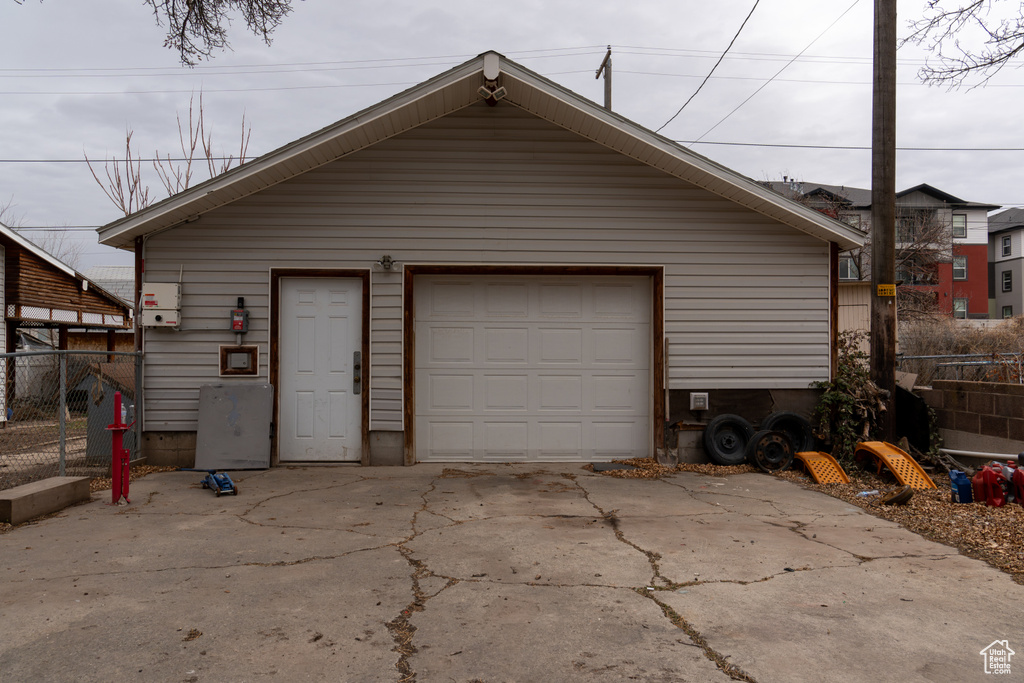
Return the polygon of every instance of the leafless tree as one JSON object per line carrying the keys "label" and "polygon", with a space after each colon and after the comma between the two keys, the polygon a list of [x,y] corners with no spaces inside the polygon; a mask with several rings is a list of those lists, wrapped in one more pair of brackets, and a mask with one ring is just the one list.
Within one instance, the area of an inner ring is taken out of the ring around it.
{"label": "leafless tree", "polygon": [[229,13],[240,12],[249,30],[269,45],[273,31],[292,10],[291,0],[144,0],[152,9],[158,25],[166,25],[168,30],[164,46],[178,51],[182,63],[191,66],[205,58],[210,58],[214,50],[229,48],[226,25],[230,23]]}
{"label": "leafless tree", "polygon": [[[158,25],[168,27],[164,45],[178,52],[182,65],[193,66],[203,59],[209,59],[214,51],[230,48],[227,38],[227,25],[231,24],[231,13],[240,13],[250,31],[269,45],[272,33],[292,10],[292,0],[143,0],[144,4],[151,7]],[[25,0],[14,0],[18,4],[24,4]]]}
{"label": "leafless tree", "polygon": [[[918,209],[911,207],[897,207],[896,247],[897,315],[901,321],[938,315],[938,302],[934,290],[928,287],[937,283],[939,263],[951,263],[953,255],[952,225],[943,220],[935,209]],[[870,219],[853,210],[849,201],[840,195],[824,191],[804,193],[800,183],[792,183],[787,180],[781,187],[782,194],[795,201],[839,220],[856,223],[859,228],[866,233],[867,240],[864,245],[843,253],[843,257],[850,259],[858,278],[863,281],[871,279],[871,255],[872,251]]]}
{"label": "leafless tree", "polygon": [[74,239],[69,228],[49,228],[40,234],[39,231],[28,230],[22,228],[24,217],[14,212],[16,206],[12,197],[6,201],[0,204],[0,224],[13,229],[39,247],[59,260],[77,270],[79,268],[87,246],[85,241]]}
{"label": "leafless tree", "polygon": [[177,161],[169,154],[161,156],[158,152],[154,167],[168,195],[172,195],[190,187],[194,171],[193,164],[205,160],[209,178],[228,171],[235,163],[244,163],[251,134],[251,128],[247,126],[244,113],[241,120],[241,132],[238,156],[231,155],[226,157],[218,156],[213,149],[212,134],[206,131],[203,100],[203,96],[200,91],[197,111],[194,96],[190,99],[187,132],[183,124],[181,114],[177,115],[180,148],[182,153],[181,161]]}
{"label": "leafless tree", "polygon": [[[243,114],[238,155],[220,156],[214,150],[212,134],[206,130],[203,100],[200,92],[197,110],[194,96],[190,98],[187,131],[180,112],[177,117],[181,158],[157,152],[151,161],[156,174],[169,196],[191,187],[198,166],[205,162],[206,178],[215,176],[245,162],[251,131]],[[86,154],[86,162],[94,179],[114,205],[127,216],[150,205],[155,199],[150,193],[150,188],[143,180],[142,159],[131,143],[134,131],[128,128],[126,134],[124,158],[107,159],[104,164],[105,182],[99,175]]]}
{"label": "leafless tree", "polygon": [[[927,63],[919,72],[920,78],[927,83],[961,86],[969,76],[980,75],[982,85],[1024,51],[1024,4],[1002,0],[973,0],[965,3],[961,0],[955,8],[950,8],[945,0],[928,0],[924,17],[910,22],[912,33],[902,41],[924,46],[934,55],[936,61]],[[977,34],[983,40],[979,48],[968,46],[965,37],[972,33]]]}
{"label": "leafless tree", "polygon": [[125,155],[123,159],[114,158],[106,160],[104,166],[106,181],[101,180],[87,155],[85,157],[90,173],[106,195],[126,216],[152,204],[148,186],[143,184],[141,170],[142,161],[132,146],[133,130],[126,128]]}

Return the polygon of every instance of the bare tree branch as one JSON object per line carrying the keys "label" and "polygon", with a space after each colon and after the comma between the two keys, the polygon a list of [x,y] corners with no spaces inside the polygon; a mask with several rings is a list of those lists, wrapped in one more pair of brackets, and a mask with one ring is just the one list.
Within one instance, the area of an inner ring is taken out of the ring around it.
{"label": "bare tree branch", "polygon": [[[242,116],[239,156],[222,157],[215,153],[211,133],[206,132],[203,97],[200,91],[197,108],[194,95],[190,98],[188,115],[187,130],[180,113],[176,115],[182,157],[176,160],[169,154],[163,155],[156,150],[153,166],[158,178],[169,196],[185,190],[192,186],[197,163],[205,159],[209,177],[215,176],[245,162],[251,129]],[[101,179],[86,155],[86,161],[94,179],[114,205],[127,216],[152,204],[154,200],[150,195],[150,187],[143,182],[141,163],[138,153],[132,148],[132,137],[135,132],[127,128],[124,159],[108,159],[104,166],[106,181]]]}
{"label": "bare tree branch", "polygon": [[[973,0],[953,9],[947,9],[943,0],[928,0],[924,17],[910,22],[911,34],[901,42],[924,46],[934,55],[935,61],[929,61],[919,72],[919,77],[926,83],[961,87],[970,76],[981,76],[981,80],[974,87],[984,84],[1009,63],[1024,52],[1024,5],[1016,3],[1015,13],[1009,11],[1010,4],[1004,0]],[[966,46],[963,37],[973,32],[983,39],[982,47],[975,49]],[[1008,10],[1001,15],[993,10],[997,5]]]}
{"label": "bare tree branch", "polygon": [[291,0],[144,0],[152,9],[158,25],[167,25],[166,47],[177,50],[183,64],[193,66],[203,59],[210,58],[215,50],[221,50],[229,47],[226,25],[230,23],[230,12],[240,12],[249,30],[269,45],[272,33],[292,10]]}

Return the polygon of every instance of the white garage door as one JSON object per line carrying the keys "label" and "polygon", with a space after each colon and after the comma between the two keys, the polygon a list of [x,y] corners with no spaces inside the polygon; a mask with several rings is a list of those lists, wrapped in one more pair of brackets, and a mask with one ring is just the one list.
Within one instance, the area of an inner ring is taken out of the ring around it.
{"label": "white garage door", "polygon": [[417,276],[415,280],[415,439],[418,461],[600,461],[649,455],[650,423],[651,288],[649,278],[607,276]]}

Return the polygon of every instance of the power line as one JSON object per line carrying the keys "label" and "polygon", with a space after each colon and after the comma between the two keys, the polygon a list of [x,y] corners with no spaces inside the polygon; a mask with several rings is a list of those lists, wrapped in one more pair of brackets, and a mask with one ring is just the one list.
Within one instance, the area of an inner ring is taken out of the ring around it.
{"label": "power line", "polygon": [[696,96],[707,82],[730,50],[751,17],[753,13],[759,4],[759,0],[755,0],[754,4],[746,17],[741,24],[735,35],[702,82],[694,92],[673,116],[654,132],[658,132],[674,120]]}
{"label": "power line", "polygon": [[826,33],[858,4],[860,0],[854,0],[854,2],[836,19],[812,40],[809,44],[787,63],[773,76],[717,123],[696,139],[699,141],[716,128],[723,123],[761,91],[819,40]]}
{"label": "power line", "polygon": [[[718,141],[707,141],[699,140],[672,140],[678,144],[689,145],[699,144],[704,145],[793,149],[852,151],[869,151],[872,147],[860,145],[828,145]],[[1024,152],[1024,147],[937,147],[903,146],[896,149],[902,152]],[[0,159],[0,164],[82,164],[87,163],[86,159]],[[186,162],[187,158],[139,158],[132,161],[151,163],[157,161]],[[214,161],[238,160],[233,157],[210,157]],[[254,160],[261,155],[252,155],[248,161]],[[91,160],[92,163],[101,163],[97,160]],[[112,159],[102,162],[115,161]]]}

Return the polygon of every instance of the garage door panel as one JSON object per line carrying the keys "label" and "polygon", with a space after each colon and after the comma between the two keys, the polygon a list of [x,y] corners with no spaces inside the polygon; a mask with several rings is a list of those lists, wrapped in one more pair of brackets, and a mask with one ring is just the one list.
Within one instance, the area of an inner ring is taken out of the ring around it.
{"label": "garage door panel", "polygon": [[590,387],[588,408],[590,412],[603,413],[615,412],[636,415],[646,414],[648,401],[648,383],[646,375],[641,377],[631,373],[614,375],[606,374],[592,374],[588,386]]}
{"label": "garage door panel", "polygon": [[414,420],[418,460],[539,461],[603,460],[647,455],[650,436],[650,279],[637,277],[419,276],[415,283],[416,394]]}
{"label": "garage door panel", "polygon": [[482,311],[482,318],[510,318],[522,320],[527,318],[529,314],[529,286],[523,282],[497,282],[488,284],[483,290],[484,304]]}
{"label": "garage door panel", "polygon": [[646,366],[647,349],[649,345],[650,334],[649,325],[626,327],[594,327],[591,332],[591,352],[588,356],[588,362],[604,366],[613,365],[627,367],[636,367],[640,364]]}
{"label": "garage door panel", "polygon": [[569,411],[583,413],[583,378],[578,375],[544,375],[537,378],[539,386],[539,402],[538,411],[544,413],[550,412]]}
{"label": "garage door panel", "polygon": [[485,326],[481,336],[483,344],[481,356],[485,364],[509,364],[524,365],[529,362],[529,330],[525,327],[505,327]]}
{"label": "garage door panel", "polygon": [[429,351],[428,359],[432,363],[472,363],[475,356],[474,350],[475,330],[470,326],[455,327],[447,326],[429,328],[427,340]]}
{"label": "garage door panel", "polygon": [[541,318],[578,319],[583,318],[583,286],[573,283],[552,283],[539,285],[539,310]]}
{"label": "garage door panel", "polygon": [[482,443],[484,450],[484,459],[491,461],[528,460],[529,424],[525,419],[517,422],[499,421],[482,421],[481,426]]}
{"label": "garage door panel", "polygon": [[472,373],[462,374],[433,374],[429,377],[426,387],[425,406],[430,412],[459,411],[472,411],[475,404],[474,397],[474,377]]}
{"label": "garage door panel", "polygon": [[545,327],[537,330],[537,336],[539,344],[537,363],[541,365],[564,364],[581,365],[583,361],[583,330],[577,327],[571,328],[557,328]]}
{"label": "garage door panel", "polygon": [[527,412],[529,408],[529,378],[523,374],[508,375],[504,374],[488,374],[481,378],[484,399],[482,408],[487,412],[496,411],[504,411]]}

